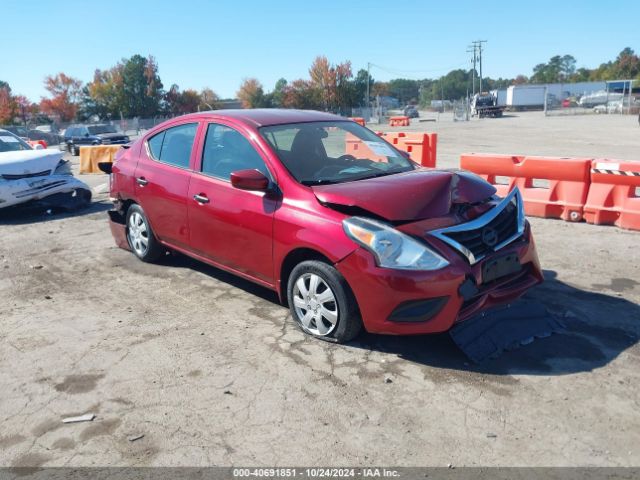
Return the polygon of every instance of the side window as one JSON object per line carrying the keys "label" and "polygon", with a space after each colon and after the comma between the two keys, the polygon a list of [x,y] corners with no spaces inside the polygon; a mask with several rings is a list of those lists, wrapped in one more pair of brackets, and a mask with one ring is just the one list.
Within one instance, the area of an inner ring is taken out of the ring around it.
{"label": "side window", "polygon": [[187,124],[170,128],[155,135],[147,141],[152,157],[155,159],[168,164],[183,168],[189,168],[189,163],[192,149],[197,128],[197,124]]}
{"label": "side window", "polygon": [[76,128],[74,127],[70,127],[66,133],[67,138],[68,137],[72,137],[75,136]]}
{"label": "side window", "polygon": [[150,138],[147,142],[151,155],[154,159],[159,160],[163,141],[164,139],[165,131],[163,131]]}
{"label": "side window", "polygon": [[262,158],[248,140],[240,133],[234,129],[223,125],[211,123],[208,127],[203,151],[202,164],[202,173],[228,181],[232,172],[247,169],[256,169],[269,178],[272,178]]}

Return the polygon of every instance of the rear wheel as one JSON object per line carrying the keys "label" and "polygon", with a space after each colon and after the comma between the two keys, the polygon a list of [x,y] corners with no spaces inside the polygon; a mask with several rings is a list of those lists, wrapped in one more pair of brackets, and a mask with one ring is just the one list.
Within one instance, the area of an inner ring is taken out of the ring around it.
{"label": "rear wheel", "polygon": [[127,214],[126,227],[127,239],[132,252],[141,260],[145,262],[152,262],[158,259],[162,254],[164,250],[156,239],[143,209],[138,204],[132,204],[128,210]]}
{"label": "rear wheel", "polygon": [[289,276],[287,292],[290,309],[293,317],[298,325],[304,332],[324,340],[342,343],[350,341],[360,333],[362,325],[355,298],[344,278],[334,267],[320,261],[313,260],[302,262],[295,267]]}

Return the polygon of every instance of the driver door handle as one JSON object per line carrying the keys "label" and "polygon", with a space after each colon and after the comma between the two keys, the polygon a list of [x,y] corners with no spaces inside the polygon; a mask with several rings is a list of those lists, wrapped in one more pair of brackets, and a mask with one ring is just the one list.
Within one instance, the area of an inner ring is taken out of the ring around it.
{"label": "driver door handle", "polygon": [[145,186],[150,182],[143,177],[138,177],[136,180],[137,184],[141,186]]}
{"label": "driver door handle", "polygon": [[193,199],[200,204],[206,204],[210,202],[210,201],[206,195],[202,194],[197,194],[193,196]]}

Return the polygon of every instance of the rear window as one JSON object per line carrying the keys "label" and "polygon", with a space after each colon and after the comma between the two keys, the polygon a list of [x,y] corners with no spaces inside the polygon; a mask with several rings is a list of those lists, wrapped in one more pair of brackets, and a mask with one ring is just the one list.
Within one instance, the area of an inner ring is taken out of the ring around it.
{"label": "rear window", "polygon": [[170,128],[159,133],[150,138],[147,142],[151,156],[155,159],[162,162],[182,168],[189,168],[191,153],[195,136],[197,129],[197,123],[182,125]]}
{"label": "rear window", "polygon": [[88,129],[89,133],[93,135],[111,133],[117,133],[117,131],[115,127],[111,125],[96,125],[92,126],[89,126]]}

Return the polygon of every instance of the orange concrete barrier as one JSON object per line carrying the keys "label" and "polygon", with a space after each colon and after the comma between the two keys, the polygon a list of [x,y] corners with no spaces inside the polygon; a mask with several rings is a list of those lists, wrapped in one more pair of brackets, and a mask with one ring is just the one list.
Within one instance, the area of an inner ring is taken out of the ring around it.
{"label": "orange concrete barrier", "polygon": [[360,117],[350,117],[349,119],[362,126],[366,126],[364,118]]}
{"label": "orange concrete barrier", "polygon": [[80,174],[103,173],[98,167],[98,163],[105,162],[113,162],[116,152],[122,147],[119,145],[100,145],[96,146],[80,146]]}
{"label": "orange concrete barrier", "polygon": [[409,117],[405,116],[391,116],[393,117],[389,117],[389,125],[392,126],[408,126],[410,125],[410,121]]}
{"label": "orange concrete barrier", "polygon": [[47,142],[44,140],[30,140],[26,143],[28,143],[33,147],[37,146],[35,145],[40,145],[44,148],[47,149],[48,147]]}
{"label": "orange concrete barrier", "polygon": [[377,133],[399,149],[409,154],[412,160],[423,166],[435,168],[436,164],[437,144],[437,133],[426,133],[382,132]]}
{"label": "orange concrete barrier", "polygon": [[[560,218],[566,221],[579,221],[583,219],[584,207],[589,189],[591,164],[592,159],[581,158],[535,157],[498,155],[466,154],[461,156],[461,168],[469,170],[482,176],[496,186],[499,195],[503,196],[517,186],[522,193],[526,215],[548,218]],[[497,183],[497,177],[505,177],[502,183]]]}
{"label": "orange concrete barrier", "polygon": [[504,197],[515,187],[515,177],[514,160],[518,158],[508,155],[504,155],[466,154],[462,154],[460,161],[460,168],[466,170],[473,172],[480,176],[495,187],[499,196]]}
{"label": "orange concrete barrier", "polygon": [[584,209],[585,220],[589,223],[596,224],[615,225],[624,229],[640,230],[640,161],[593,160],[591,167],[591,183]]}

